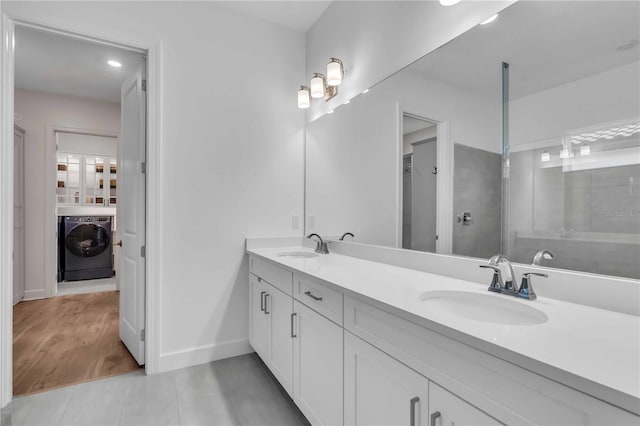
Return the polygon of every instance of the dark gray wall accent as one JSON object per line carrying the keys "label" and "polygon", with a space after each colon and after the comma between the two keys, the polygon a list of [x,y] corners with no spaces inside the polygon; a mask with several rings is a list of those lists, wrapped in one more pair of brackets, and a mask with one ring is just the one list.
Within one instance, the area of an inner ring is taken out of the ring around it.
{"label": "dark gray wall accent", "polygon": [[[501,251],[501,188],[502,180],[501,176],[502,158],[500,154],[490,152],[458,144],[454,146],[454,212],[453,237],[453,254],[487,258]],[[470,225],[465,225],[458,223],[456,217],[466,211],[471,212],[474,222]]]}

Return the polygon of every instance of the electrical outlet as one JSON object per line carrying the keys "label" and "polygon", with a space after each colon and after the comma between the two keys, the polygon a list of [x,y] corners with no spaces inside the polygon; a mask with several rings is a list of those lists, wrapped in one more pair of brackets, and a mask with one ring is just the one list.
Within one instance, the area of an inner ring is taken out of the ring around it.
{"label": "electrical outlet", "polygon": [[307,228],[310,229],[315,229],[315,216],[311,215],[309,215],[307,219]]}
{"label": "electrical outlet", "polygon": [[296,215],[293,215],[291,219],[291,223],[292,229],[299,229],[300,227],[300,216]]}

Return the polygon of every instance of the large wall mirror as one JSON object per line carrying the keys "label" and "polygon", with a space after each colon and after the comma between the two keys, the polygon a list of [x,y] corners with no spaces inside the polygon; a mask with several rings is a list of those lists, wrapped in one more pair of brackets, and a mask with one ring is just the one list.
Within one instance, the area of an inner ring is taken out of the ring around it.
{"label": "large wall mirror", "polygon": [[531,263],[537,251],[547,249],[555,256],[544,261],[545,266],[640,279],[640,3],[625,1],[519,1],[501,12],[495,21],[476,27],[386,79],[329,114],[308,123],[306,131],[306,231],[327,235],[356,234],[353,242],[484,258],[500,252],[521,263]]}

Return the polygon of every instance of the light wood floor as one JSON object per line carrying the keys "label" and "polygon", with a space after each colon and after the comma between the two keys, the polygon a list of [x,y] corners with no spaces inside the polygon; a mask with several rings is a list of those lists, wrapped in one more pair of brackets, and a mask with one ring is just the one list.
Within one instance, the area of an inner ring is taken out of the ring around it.
{"label": "light wood floor", "polygon": [[119,311],[119,292],[110,291],[90,294],[63,296],[33,301],[22,302],[14,306],[13,333],[13,389],[14,395],[22,395],[129,372],[140,368],[120,340],[118,327]]}

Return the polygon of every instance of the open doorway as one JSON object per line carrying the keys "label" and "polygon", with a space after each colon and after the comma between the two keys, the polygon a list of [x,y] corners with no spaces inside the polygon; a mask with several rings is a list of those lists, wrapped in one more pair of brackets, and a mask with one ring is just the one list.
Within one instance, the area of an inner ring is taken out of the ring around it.
{"label": "open doorway", "polygon": [[146,56],[144,51],[119,47],[30,27],[17,25],[15,32],[15,66],[14,119],[16,125],[14,152],[14,224],[13,394],[21,395],[132,371],[144,364],[145,284],[145,192],[146,110],[145,81]]}
{"label": "open doorway", "polygon": [[402,248],[436,253],[437,227],[437,193],[438,153],[437,124],[430,120],[411,114],[403,113],[402,120],[403,153],[402,182]]}

